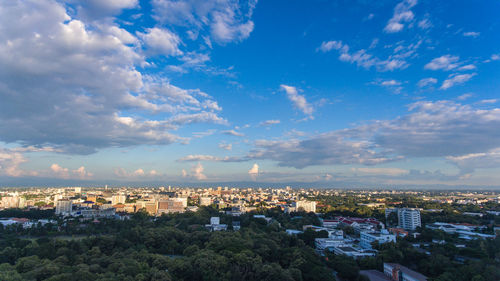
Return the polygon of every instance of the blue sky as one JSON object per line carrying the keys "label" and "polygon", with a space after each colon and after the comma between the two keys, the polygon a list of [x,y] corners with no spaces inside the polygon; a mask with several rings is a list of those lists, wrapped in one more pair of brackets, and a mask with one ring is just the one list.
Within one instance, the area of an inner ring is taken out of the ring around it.
{"label": "blue sky", "polygon": [[498,186],[500,170],[500,117],[499,101],[500,77],[500,1],[263,1],[199,0],[181,1],[164,0],[68,1],[33,0],[0,2],[0,153],[0,185],[57,184],[153,183],[157,184],[184,183],[191,184],[237,182],[316,185],[330,187],[355,185],[378,186],[411,185]]}

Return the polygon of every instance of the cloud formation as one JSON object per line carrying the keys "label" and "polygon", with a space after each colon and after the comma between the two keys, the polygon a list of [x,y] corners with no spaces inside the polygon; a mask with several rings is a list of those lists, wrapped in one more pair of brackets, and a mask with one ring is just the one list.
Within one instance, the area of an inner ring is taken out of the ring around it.
{"label": "cloud formation", "polygon": [[458,67],[459,65],[458,60],[459,62],[459,57],[457,56],[447,55],[443,55],[443,56],[436,58],[435,58],[424,66],[425,69],[436,70],[445,70],[447,71],[452,70]]}
{"label": "cloud formation", "polygon": [[79,167],[78,169],[72,170],[63,167],[58,164],[55,163],[50,166],[50,171],[52,172],[52,176],[59,178],[66,179],[88,179],[92,177],[93,175],[92,173],[88,172],[84,166]]}
{"label": "cloud formation", "polygon": [[152,4],[154,8],[155,18],[158,22],[184,27],[188,29],[188,33],[193,40],[197,39],[200,34],[206,34],[202,37],[206,44],[211,47],[212,40],[220,44],[224,44],[232,42],[238,42],[247,38],[254,29],[254,24],[251,18],[258,0],[241,1],[227,0],[190,0],[186,1],[164,0],[153,0]]}
{"label": "cloud formation", "polygon": [[[166,46],[176,40],[173,34],[169,40],[148,37],[158,32],[165,34],[165,30],[151,29],[136,37],[110,22],[85,22],[81,19],[70,16],[64,5],[54,1],[42,0],[38,1],[9,1],[0,3],[0,25],[4,27],[0,31],[0,126],[0,141],[39,146],[51,145],[64,152],[84,154],[96,152],[98,148],[127,146],[141,144],[168,144],[187,140],[170,132],[180,126],[193,123],[226,123],[218,114],[220,108],[213,98],[197,89],[184,90],[172,85],[165,78],[141,73],[137,68],[148,65],[141,49],[140,38],[145,45],[167,54],[179,53],[174,46]],[[145,112],[151,115],[163,113],[164,118],[152,119],[137,116],[134,112]],[[134,6],[135,1],[130,1],[124,7]],[[30,19],[13,25],[20,18]]]}
{"label": "cloud formation", "polygon": [[317,51],[325,52],[329,52],[336,49],[339,53],[339,60],[345,62],[353,63],[360,67],[367,69],[374,67],[380,72],[390,71],[407,68],[409,65],[406,60],[406,58],[412,56],[420,45],[420,43],[416,44],[412,44],[406,47],[398,46],[394,53],[384,60],[374,56],[363,49],[353,52],[350,51],[349,45],[342,43],[342,41],[324,41],[317,49]]}
{"label": "cloud formation", "polygon": [[477,74],[476,73],[472,73],[470,74],[454,74],[450,76],[449,77],[448,79],[444,80],[440,88],[441,90],[445,90],[459,84],[462,84],[468,81],[473,77]]}
{"label": "cloud formation", "polygon": [[278,124],[282,123],[281,122],[280,120],[267,120],[265,121],[261,121],[263,122],[259,123],[259,126],[270,126]]}
{"label": "cloud formation", "polygon": [[394,13],[392,17],[388,22],[384,29],[385,32],[390,33],[394,33],[399,32],[403,30],[406,24],[412,22],[414,18],[414,13],[410,10],[417,4],[417,0],[404,0],[397,4],[394,10]]}
{"label": "cloud formation", "polygon": [[366,125],[325,133],[303,140],[288,140],[276,141],[260,140],[255,143],[255,149],[249,154],[249,158],[274,160],[281,166],[300,168],[317,165],[359,164],[372,165],[394,161],[409,157],[455,157],[475,153],[483,153],[500,147],[500,133],[497,129],[500,125],[500,109],[496,108],[490,109],[477,108],[470,105],[464,105],[450,101],[440,101],[434,102],[422,101],[414,103],[409,106],[409,114],[392,120],[378,121]]}
{"label": "cloud formation", "polygon": [[308,103],[304,95],[298,94],[299,90],[295,87],[282,84],[280,88],[286,92],[287,98],[291,101],[294,106],[295,107],[306,115],[308,115],[308,119],[313,119],[312,112],[313,114],[314,109],[312,105]]}
{"label": "cloud formation", "polygon": [[258,175],[259,175],[259,165],[255,163],[254,163],[250,170],[249,169],[248,173],[253,180],[256,180]]}

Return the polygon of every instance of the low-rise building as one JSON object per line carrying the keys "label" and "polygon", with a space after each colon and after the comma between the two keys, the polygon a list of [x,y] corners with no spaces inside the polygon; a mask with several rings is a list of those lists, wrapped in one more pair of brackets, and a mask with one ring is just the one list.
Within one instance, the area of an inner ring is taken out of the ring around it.
{"label": "low-rise building", "polygon": [[211,217],[210,224],[206,224],[205,227],[209,229],[211,231],[218,231],[227,230],[227,224],[220,224],[220,218],[218,217]]}
{"label": "low-rise building", "polygon": [[385,229],[379,232],[361,232],[360,235],[360,242],[359,244],[362,248],[367,249],[372,249],[372,243],[376,241],[380,244],[391,242],[396,242],[396,235],[392,234],[391,234],[386,230]]}
{"label": "low-rise building", "polygon": [[427,277],[419,273],[399,264],[393,263],[384,263],[384,274],[392,280],[395,281],[427,281],[428,279]]}
{"label": "low-rise building", "polygon": [[376,255],[376,251],[372,250],[360,249],[351,244],[344,244],[330,248],[337,255],[344,255],[355,258],[366,257],[371,257]]}

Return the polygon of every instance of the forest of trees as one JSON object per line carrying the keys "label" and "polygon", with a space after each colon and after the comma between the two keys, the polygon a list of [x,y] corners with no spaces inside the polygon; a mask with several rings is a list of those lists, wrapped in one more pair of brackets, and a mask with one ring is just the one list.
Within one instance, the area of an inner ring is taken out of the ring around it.
{"label": "forest of trees", "polygon": [[[377,257],[356,260],[343,256],[336,256],[331,253],[321,256],[313,249],[315,237],[325,237],[325,232],[307,231],[297,236],[290,236],[285,233],[284,228],[301,229],[303,225],[320,223],[318,217],[312,213],[302,213],[286,214],[276,209],[258,211],[275,220],[269,223],[262,219],[254,219],[250,213],[237,218],[223,215],[213,208],[203,207],[197,213],[172,214],[154,218],[142,212],[132,215],[130,220],[102,219],[97,224],[91,221],[83,222],[78,218],[64,220],[57,218],[56,222],[27,229],[18,226],[0,227],[0,280],[209,280],[335,280],[335,276],[345,280],[367,280],[358,271],[364,269],[375,269],[382,270],[383,262],[398,262],[438,281],[485,280],[500,280],[500,238],[468,242],[466,249],[454,247],[455,237],[434,231],[423,229],[421,237],[417,239],[407,238],[377,247],[379,251]],[[229,230],[224,232],[209,232],[204,227],[211,216],[221,216],[221,222],[229,224]],[[420,249],[412,248],[412,243],[430,241],[437,236],[448,242],[442,245],[433,244],[430,256]],[[55,218],[53,214],[31,212],[28,216]],[[241,230],[231,231],[232,219],[240,220]],[[466,257],[459,261],[456,257]]]}

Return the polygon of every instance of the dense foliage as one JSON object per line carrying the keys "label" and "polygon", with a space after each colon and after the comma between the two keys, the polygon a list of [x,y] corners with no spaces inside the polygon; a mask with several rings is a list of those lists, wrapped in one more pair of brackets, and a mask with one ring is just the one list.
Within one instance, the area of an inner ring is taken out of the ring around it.
{"label": "dense foliage", "polygon": [[[58,226],[49,224],[28,229],[9,227],[1,230],[0,245],[0,280],[291,280],[334,280],[332,272],[320,256],[300,238],[290,236],[281,230],[277,222],[267,224],[263,219],[253,219],[249,215],[241,217],[242,229],[238,231],[216,232],[209,232],[201,226],[208,222],[211,215],[219,215],[215,210],[207,208],[195,213],[175,214],[154,219],[143,213],[137,213],[129,220],[124,221],[103,219],[98,223],[78,223],[77,219]],[[222,221],[230,224],[232,218],[223,216]],[[39,237],[42,232],[45,237]]]}
{"label": "dense foliage", "polygon": [[[172,214],[154,218],[142,212],[132,215],[129,220],[103,219],[96,221],[77,218],[64,219],[55,217],[52,211],[40,211],[4,210],[0,214],[4,217],[48,218],[53,220],[49,223],[24,229],[19,225],[0,228],[0,280],[328,280],[334,280],[335,276],[342,280],[366,280],[358,271],[365,269],[383,270],[383,262],[400,263],[437,281],[500,280],[500,238],[465,242],[454,235],[424,228],[419,230],[422,234],[417,238],[398,238],[397,242],[374,247],[379,251],[377,257],[357,259],[327,253],[323,258],[313,250],[315,238],[328,236],[324,231],[316,232],[309,230],[296,236],[288,236],[283,229],[301,229],[305,225],[320,225],[318,215],[303,212],[287,214],[278,209],[258,209],[257,212],[273,219],[269,222],[251,217],[254,212],[237,218],[221,214],[218,210],[205,206],[195,213]],[[337,215],[374,216],[384,220],[383,211],[355,205],[354,200],[329,197],[325,217],[332,217]],[[486,219],[495,220],[487,216],[481,218],[465,216],[456,209],[469,207],[442,205],[443,212],[423,214],[423,221],[469,221],[484,224]],[[227,232],[209,232],[203,227],[212,216],[221,216],[221,222],[229,225]],[[238,231],[232,231],[232,220],[239,220],[242,228]],[[346,227],[344,232],[355,236],[353,228]],[[438,239],[441,244],[431,242]]]}

